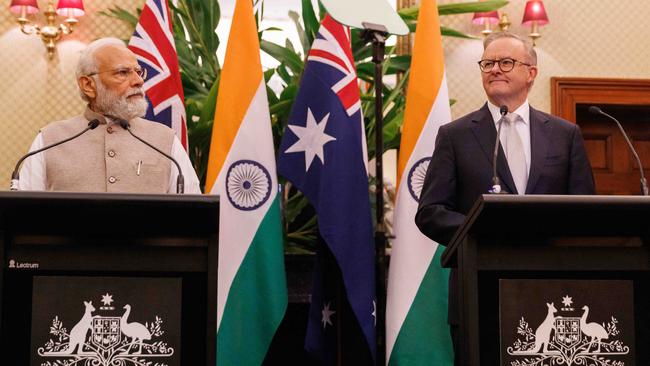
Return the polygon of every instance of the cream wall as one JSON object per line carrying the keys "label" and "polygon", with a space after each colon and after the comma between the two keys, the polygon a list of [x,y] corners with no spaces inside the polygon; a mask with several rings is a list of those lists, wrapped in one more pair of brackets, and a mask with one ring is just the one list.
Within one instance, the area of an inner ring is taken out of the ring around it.
{"label": "cream wall", "polygon": [[[550,77],[558,76],[605,77],[628,78],[650,78],[650,28],[646,19],[650,13],[650,3],[646,0],[544,0],[545,6],[550,23],[540,29],[542,36],[537,43],[539,73],[534,87],[529,96],[530,104],[550,113]],[[482,52],[482,42],[445,38],[444,45],[450,97],[459,101],[452,107],[452,115],[456,118],[480,107],[486,101],[480,80],[480,72],[476,63],[480,59]],[[513,24],[510,30],[525,37],[529,29],[520,25],[526,0],[512,0],[504,9]],[[471,15],[441,16],[441,23],[467,33],[480,35],[480,27],[471,24]],[[449,3],[458,1],[442,0],[438,3]]]}
{"label": "cream wall", "polygon": [[[103,36],[130,37],[131,30],[123,23],[98,14],[102,10],[118,5],[130,11],[142,5],[145,0],[84,0],[88,16],[82,17],[76,32],[59,43],[59,52],[54,61],[49,61],[39,37],[22,35],[16,26],[13,15],[8,12],[5,0],[0,8],[0,190],[8,189],[10,174],[18,157],[26,152],[37,130],[49,122],[77,114],[84,108],[78,96],[73,75],[79,50],[89,41]],[[551,23],[541,29],[542,35],[537,47],[540,73],[530,97],[531,105],[546,111],[550,110],[550,76],[620,77],[625,78],[650,78],[650,28],[645,20],[650,11],[650,2],[643,0],[545,0],[545,5]],[[452,108],[453,117],[458,117],[481,106],[485,100],[477,64],[483,49],[480,41],[445,38],[444,42],[450,95],[458,101]],[[471,34],[480,34],[480,28],[471,24],[471,15],[442,16],[441,23]],[[513,0],[504,8],[513,23],[511,30],[523,36],[527,32],[520,24],[525,0]],[[439,0],[439,3],[459,2],[457,0]],[[47,1],[39,0],[42,9]]]}
{"label": "cream wall", "polygon": [[[87,15],[81,18],[76,31],[59,42],[58,51],[54,60],[49,60],[44,46],[39,37],[23,35],[16,25],[13,15],[8,10],[8,1],[3,1],[0,10],[0,190],[7,190],[9,186],[10,176],[17,159],[28,150],[32,140],[40,128],[49,122],[80,114],[85,105],[79,97],[74,77],[74,71],[80,50],[89,42],[100,37],[113,36],[124,39],[129,38],[132,31],[126,24],[105,16],[99,15],[98,11],[107,10],[115,4],[132,12],[137,6],[142,6],[145,0],[86,0],[84,3]],[[42,12],[48,1],[38,0]],[[37,19],[43,19],[40,13]]]}

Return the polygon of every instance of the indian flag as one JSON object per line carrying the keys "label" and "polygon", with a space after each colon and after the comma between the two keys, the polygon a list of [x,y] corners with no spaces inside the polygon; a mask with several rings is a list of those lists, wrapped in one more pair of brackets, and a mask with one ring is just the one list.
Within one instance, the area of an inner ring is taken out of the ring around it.
{"label": "indian flag", "polygon": [[398,164],[397,200],[394,216],[394,238],[389,273],[386,315],[386,357],[389,365],[453,365],[453,350],[447,322],[448,270],[440,267],[440,256],[444,248],[423,235],[416,226],[414,220],[424,177],[433,151],[438,128],[451,120],[440,29],[436,3],[434,0],[421,0],[412,58],[410,79],[407,91],[407,99]]}
{"label": "indian flag", "polygon": [[288,300],[284,264],[280,210],[273,140],[265,83],[262,70],[258,37],[251,0],[237,0],[218,91],[207,174],[206,191],[220,196],[220,218],[217,309],[217,365],[258,365],[262,363],[276,330],[284,315]]}

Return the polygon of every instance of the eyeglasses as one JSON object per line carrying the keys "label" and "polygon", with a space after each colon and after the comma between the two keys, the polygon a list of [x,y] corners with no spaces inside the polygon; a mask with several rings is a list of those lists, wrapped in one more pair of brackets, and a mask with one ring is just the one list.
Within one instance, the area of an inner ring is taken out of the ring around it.
{"label": "eyeglasses", "polygon": [[104,71],[87,74],[86,76],[91,76],[103,73],[112,73],[112,76],[121,82],[127,80],[132,73],[134,73],[144,80],[147,75],[147,70],[138,66],[131,68],[127,67]]}
{"label": "eyeglasses", "polygon": [[527,66],[533,66],[530,64],[526,63],[510,58],[505,58],[498,60],[484,59],[478,62],[478,64],[482,72],[487,73],[491,72],[495,64],[498,64],[499,68],[502,72],[508,72],[512,71],[517,63]]}

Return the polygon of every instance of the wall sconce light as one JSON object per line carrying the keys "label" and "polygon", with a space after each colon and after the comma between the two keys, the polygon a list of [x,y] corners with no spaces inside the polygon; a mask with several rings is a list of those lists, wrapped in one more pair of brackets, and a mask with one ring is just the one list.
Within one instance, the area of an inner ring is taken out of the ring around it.
{"label": "wall sconce light", "polygon": [[531,27],[531,32],[529,36],[532,40],[534,47],[536,43],[536,39],[540,38],[542,36],[539,32],[538,27],[546,24],[550,22],[549,21],[544,7],[543,1],[539,0],[531,0],[527,1],[522,21],[522,25]]}
{"label": "wall sconce light", "polygon": [[510,28],[511,24],[507,13],[503,12],[500,17],[499,19],[499,23],[498,24],[501,31],[506,31]]}
{"label": "wall sconce light", "polygon": [[[529,0],[526,4],[524,14],[522,21],[523,26],[531,27],[531,31],[528,36],[532,39],[533,46],[536,46],[536,40],[542,36],[539,32],[539,27],[549,23],[549,21],[542,0]],[[480,32],[485,36],[489,35],[492,31],[490,26],[497,23],[501,31],[506,31],[510,28],[511,24],[507,13],[503,12],[500,17],[498,11],[493,11],[489,12],[483,12],[475,13],[472,19],[472,23],[475,24],[484,25],[484,29]]]}
{"label": "wall sconce light", "polygon": [[[74,27],[78,21],[77,19],[85,14],[83,0],[59,0],[55,11],[54,0],[48,0],[47,8],[44,13],[46,21],[46,24],[42,26],[34,23],[28,19],[28,16],[38,13],[39,10],[37,0],[12,0],[10,6],[10,11],[18,15],[17,20],[23,33],[29,35],[33,34],[40,35],[42,40],[45,44],[49,58],[53,58],[54,53],[56,49],[56,42],[60,39],[63,34],[69,34],[73,32]],[[56,14],[66,17],[63,23],[56,24]]]}
{"label": "wall sconce light", "polygon": [[486,36],[492,33],[491,25],[499,22],[499,16],[497,11],[492,11],[490,12],[479,12],[474,14],[472,21],[473,24],[483,25],[484,29],[480,32],[485,36]]}

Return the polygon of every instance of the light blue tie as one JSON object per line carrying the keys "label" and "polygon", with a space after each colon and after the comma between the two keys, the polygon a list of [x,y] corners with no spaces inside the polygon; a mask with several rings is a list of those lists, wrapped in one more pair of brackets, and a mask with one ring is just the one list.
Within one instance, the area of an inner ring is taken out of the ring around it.
{"label": "light blue tie", "polygon": [[528,177],[528,170],[522,140],[516,128],[516,123],[519,123],[521,118],[518,114],[513,113],[506,116],[507,123],[505,124],[506,134],[506,156],[509,168],[519,195],[523,195],[525,193]]}

